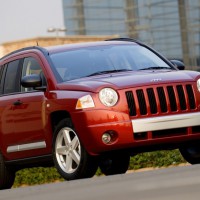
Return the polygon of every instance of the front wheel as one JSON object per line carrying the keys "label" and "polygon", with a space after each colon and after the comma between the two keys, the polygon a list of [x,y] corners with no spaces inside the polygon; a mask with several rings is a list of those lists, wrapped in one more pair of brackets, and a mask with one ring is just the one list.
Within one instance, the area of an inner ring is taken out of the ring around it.
{"label": "front wheel", "polygon": [[120,153],[114,153],[116,154],[108,155],[106,156],[101,159],[100,162],[99,166],[103,174],[107,175],[124,174],[128,169],[130,160],[130,156],[128,154]]}
{"label": "front wheel", "polygon": [[57,127],[54,133],[53,146],[53,157],[55,165],[55,166],[62,177],[67,180],[71,180],[84,178],[88,178],[93,177],[98,167],[97,163],[96,158],[89,155],[84,148],[81,143],[77,134],[73,128],[71,121],[69,119],[65,119],[60,122]]}
{"label": "front wheel", "polygon": [[200,144],[194,144],[196,145],[185,146],[180,148],[179,150],[184,159],[191,164],[199,164],[200,162]]}

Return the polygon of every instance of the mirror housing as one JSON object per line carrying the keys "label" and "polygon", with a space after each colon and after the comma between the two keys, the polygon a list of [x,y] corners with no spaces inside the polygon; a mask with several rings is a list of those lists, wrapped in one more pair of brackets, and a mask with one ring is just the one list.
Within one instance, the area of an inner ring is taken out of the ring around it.
{"label": "mirror housing", "polygon": [[184,63],[178,60],[170,60],[172,64],[180,70],[184,70],[185,68],[185,67]]}
{"label": "mirror housing", "polygon": [[33,75],[24,76],[21,80],[21,85],[26,88],[33,88],[37,90],[44,90],[44,88],[42,86],[42,80],[40,76],[41,75],[35,74],[31,74]]}

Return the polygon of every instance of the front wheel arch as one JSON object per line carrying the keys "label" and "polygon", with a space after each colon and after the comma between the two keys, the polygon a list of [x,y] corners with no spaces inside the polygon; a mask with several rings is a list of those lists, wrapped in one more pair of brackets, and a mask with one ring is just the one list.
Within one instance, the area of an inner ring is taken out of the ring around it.
{"label": "front wheel arch", "polygon": [[70,113],[65,110],[58,110],[60,111],[55,111],[51,113],[50,117],[52,128],[53,133],[54,133],[57,126],[61,121],[65,119],[69,119],[71,118]]}

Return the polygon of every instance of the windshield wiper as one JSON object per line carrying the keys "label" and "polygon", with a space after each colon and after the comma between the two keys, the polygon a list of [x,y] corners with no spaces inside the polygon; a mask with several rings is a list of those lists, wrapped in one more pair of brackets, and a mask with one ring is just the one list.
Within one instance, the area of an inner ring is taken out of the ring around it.
{"label": "windshield wiper", "polygon": [[140,70],[154,70],[167,69],[171,69],[172,71],[172,68],[167,67],[155,66],[154,67],[150,67],[139,69]]}
{"label": "windshield wiper", "polygon": [[129,69],[121,69],[115,70],[117,69],[113,70],[109,70],[103,71],[98,71],[87,76],[88,77],[97,75],[106,74],[119,72],[128,71],[133,71]]}

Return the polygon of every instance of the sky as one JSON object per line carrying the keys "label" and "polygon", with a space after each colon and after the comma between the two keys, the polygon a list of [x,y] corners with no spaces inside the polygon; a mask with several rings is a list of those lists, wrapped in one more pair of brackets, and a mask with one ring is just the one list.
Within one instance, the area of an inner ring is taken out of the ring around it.
{"label": "sky", "polygon": [[[55,36],[55,32],[51,33],[47,32],[47,28],[53,28],[51,27],[60,28],[64,27],[63,13],[62,6],[62,0],[0,0],[0,44],[1,44],[18,40],[36,37],[49,36]],[[63,33],[58,34],[63,36]]]}

